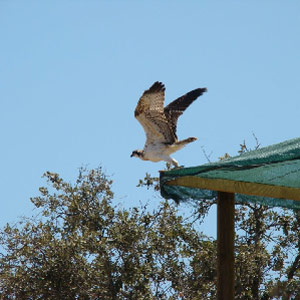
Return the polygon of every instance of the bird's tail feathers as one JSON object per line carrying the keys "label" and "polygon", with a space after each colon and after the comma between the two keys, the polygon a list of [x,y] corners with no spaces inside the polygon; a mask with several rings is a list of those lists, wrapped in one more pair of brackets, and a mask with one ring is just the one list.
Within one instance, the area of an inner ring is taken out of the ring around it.
{"label": "bird's tail feathers", "polygon": [[197,138],[193,137],[189,137],[189,138],[176,142],[176,145],[180,146],[184,146],[189,143],[193,142],[197,140]]}
{"label": "bird's tail feathers", "polygon": [[167,148],[166,153],[168,155],[170,155],[175,152],[181,149],[188,144],[195,141],[196,140],[198,139],[194,137],[191,137],[180,141],[178,141],[171,145]]}

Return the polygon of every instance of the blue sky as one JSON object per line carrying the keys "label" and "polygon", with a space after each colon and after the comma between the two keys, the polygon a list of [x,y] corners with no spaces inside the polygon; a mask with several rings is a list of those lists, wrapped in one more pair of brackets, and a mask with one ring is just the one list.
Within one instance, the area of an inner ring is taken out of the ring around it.
{"label": "blue sky", "polygon": [[[165,164],[145,162],[129,157],[132,150],[143,147],[145,139],[143,130],[132,115],[139,97],[155,81],[162,81],[166,86],[166,103],[195,88],[207,86],[208,92],[197,100],[178,121],[178,138],[193,136],[199,137],[197,141],[174,155],[181,165],[190,166],[206,163],[203,148],[213,161],[226,152],[235,155],[244,139],[251,148],[255,145],[253,132],[264,146],[276,143],[299,136],[300,86],[300,1],[294,1],[144,1],[97,1],[87,0],[17,1],[0,0],[0,59],[1,193],[0,225],[17,220],[20,215],[32,215],[32,207],[29,198],[38,195],[38,187],[46,183],[40,176],[46,171],[57,172],[68,181],[75,180],[80,166],[92,168],[101,165],[113,179],[117,202],[126,208],[148,200],[154,206],[160,201],[159,196],[135,187],[138,181],[147,172],[155,175]],[[212,216],[204,227],[208,231],[215,226],[215,220]]]}

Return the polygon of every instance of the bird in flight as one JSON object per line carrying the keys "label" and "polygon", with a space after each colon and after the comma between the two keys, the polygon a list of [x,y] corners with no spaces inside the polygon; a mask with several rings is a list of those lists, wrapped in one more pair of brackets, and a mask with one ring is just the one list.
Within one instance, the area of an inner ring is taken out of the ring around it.
{"label": "bird in flight", "polygon": [[179,150],[188,144],[198,139],[192,136],[179,142],[176,133],[178,117],[183,114],[183,113],[188,106],[207,90],[206,88],[200,88],[193,90],[173,101],[164,108],[165,87],[163,83],[157,81],[147,90],[143,94],[139,100],[134,113],[136,118],[142,126],[146,135],[146,142],[143,150],[134,150],[131,155],[131,157],[137,157],[143,160],[148,160],[153,162],[164,161],[171,163],[175,168],[179,167],[178,162],[169,156]]}

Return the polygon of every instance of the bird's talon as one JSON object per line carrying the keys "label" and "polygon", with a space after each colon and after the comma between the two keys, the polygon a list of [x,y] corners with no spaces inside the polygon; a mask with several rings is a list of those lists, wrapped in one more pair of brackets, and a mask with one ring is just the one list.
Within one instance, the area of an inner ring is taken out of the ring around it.
{"label": "bird's talon", "polygon": [[174,166],[173,170],[177,169],[181,169],[184,168],[184,165],[180,165],[182,166]]}

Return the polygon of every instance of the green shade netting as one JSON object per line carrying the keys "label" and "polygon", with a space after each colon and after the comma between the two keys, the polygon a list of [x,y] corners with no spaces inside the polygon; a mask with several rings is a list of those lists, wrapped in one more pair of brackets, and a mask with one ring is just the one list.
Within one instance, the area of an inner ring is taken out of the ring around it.
{"label": "green shade netting", "polygon": [[[291,140],[259,149],[247,152],[239,156],[228,158],[214,163],[210,163],[195,167],[176,169],[170,171],[162,172],[160,176],[161,193],[164,198],[173,199],[178,202],[194,199],[195,200],[212,199],[216,197],[217,192],[213,191],[166,184],[169,181],[184,176],[196,176],[201,178],[230,180],[243,182],[258,183],[275,186],[295,188],[300,188],[300,138],[296,138]],[[266,197],[237,194],[235,198],[237,203],[244,203],[246,202],[264,204],[263,205],[284,207],[296,209],[300,209],[300,201],[287,199],[270,198]]]}

